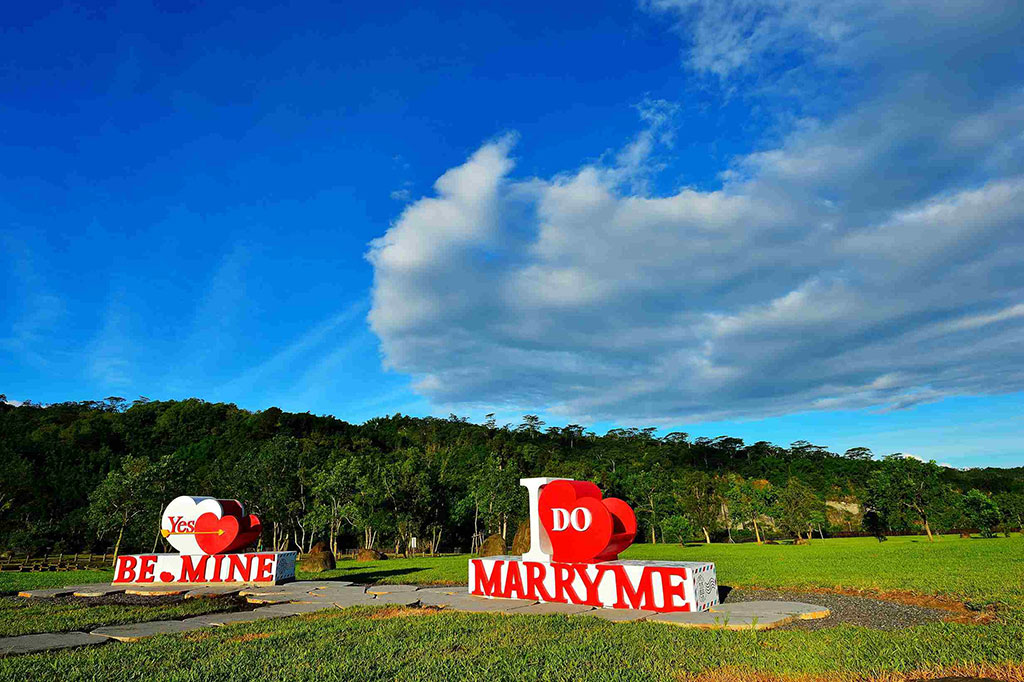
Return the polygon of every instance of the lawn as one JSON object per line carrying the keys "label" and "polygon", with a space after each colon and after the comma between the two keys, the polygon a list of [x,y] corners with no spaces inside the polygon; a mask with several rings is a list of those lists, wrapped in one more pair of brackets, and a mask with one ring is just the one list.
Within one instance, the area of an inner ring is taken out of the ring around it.
{"label": "lawn", "polygon": [[[817,540],[808,545],[729,545],[695,546],[634,545],[625,558],[713,560],[723,585],[808,588],[813,587],[909,591],[999,606],[1000,622],[987,625],[939,623],[889,633],[845,625],[818,631],[718,632],[694,631],[654,623],[612,624],[586,617],[538,617],[434,612],[414,609],[364,608],[215,629],[187,635],[155,638],[134,644],[0,660],[0,679],[148,679],[171,680],[276,678],[290,680],[357,679],[610,679],[675,679],[728,680],[769,679],[900,679],[911,673],[981,672],[1004,679],[1024,679],[1024,537],[966,540],[948,536],[933,544],[922,538]],[[334,572],[316,575],[371,582],[465,583],[467,557],[426,557],[366,563],[343,561]],[[71,572],[62,576],[67,585],[88,581]],[[50,584],[59,584],[58,574],[45,574]],[[0,581],[0,591],[13,589]],[[33,574],[16,574],[19,581]]]}
{"label": "lawn", "polygon": [[228,600],[204,599],[193,599],[170,604],[150,605],[90,605],[88,601],[82,600],[74,603],[28,600],[15,597],[1,597],[0,602],[0,637],[46,632],[55,632],[89,630],[105,625],[177,619],[235,609],[235,604]]}

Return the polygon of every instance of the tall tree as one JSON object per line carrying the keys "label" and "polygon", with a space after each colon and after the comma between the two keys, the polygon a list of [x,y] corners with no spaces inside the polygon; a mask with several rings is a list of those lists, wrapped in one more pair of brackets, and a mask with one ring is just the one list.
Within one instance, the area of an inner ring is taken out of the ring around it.
{"label": "tall tree", "polygon": [[948,486],[941,481],[941,470],[934,461],[924,462],[914,458],[897,454],[887,456],[870,477],[867,488],[866,507],[884,518],[890,527],[899,523],[901,519],[910,518],[920,522],[930,541],[934,541],[930,519],[949,503],[950,493]]}
{"label": "tall tree", "polygon": [[674,482],[673,491],[677,502],[684,513],[702,532],[707,544],[711,544],[711,533],[717,531],[721,524],[722,496],[719,489],[719,480],[704,471],[689,471]]}
{"label": "tall tree", "polygon": [[996,527],[1000,524],[1001,516],[999,507],[989,496],[976,489],[972,489],[964,495],[963,503],[966,514],[972,525],[978,529],[983,537],[990,538],[994,536]]}
{"label": "tall tree", "polygon": [[788,534],[800,538],[805,533],[809,542],[811,538],[814,524],[820,521],[824,514],[824,503],[809,486],[795,478],[790,478],[786,485],[779,491],[775,506],[776,508],[775,518],[779,528]]}
{"label": "tall tree", "polygon": [[91,494],[88,515],[92,526],[102,535],[116,529],[117,533],[114,549],[115,562],[119,555],[123,538],[126,530],[132,522],[147,510],[146,500],[151,497],[155,468],[146,458],[129,456],[123,460],[119,469],[110,472]]}

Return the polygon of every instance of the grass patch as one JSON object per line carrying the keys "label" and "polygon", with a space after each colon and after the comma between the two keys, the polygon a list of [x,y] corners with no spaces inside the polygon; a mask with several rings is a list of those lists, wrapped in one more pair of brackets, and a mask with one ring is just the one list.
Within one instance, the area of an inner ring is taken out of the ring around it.
{"label": "grass patch", "polygon": [[709,545],[633,545],[621,557],[635,559],[714,561],[720,583],[733,586],[788,588],[830,588],[886,592],[891,591],[944,596],[980,605],[999,602],[1024,606],[1024,536],[1015,534],[1009,538],[963,539],[955,535],[946,535],[932,544],[924,537],[912,536],[894,537],[881,544],[873,538],[854,538],[815,540],[806,545],[713,544]]}
{"label": "grass patch", "polygon": [[539,617],[441,612],[426,618],[374,618],[374,611],[395,611],[394,607],[358,607],[321,615],[212,629],[202,638],[163,636],[130,645],[0,659],[0,679],[122,680],[253,679],[269,676],[291,680],[492,679],[669,680],[700,676],[710,681],[709,671],[729,671],[740,679],[763,676],[816,676],[828,679],[849,679],[971,669],[1006,670],[1024,660],[1024,632],[1019,624],[987,626],[981,638],[977,625],[936,624],[889,633],[845,626],[823,631],[736,632],[691,630],[652,623],[616,624],[585,617]]}
{"label": "grass patch", "polygon": [[82,570],[22,573],[14,572],[0,572],[0,595],[16,593],[22,590],[63,587],[75,585],[94,583],[110,583],[113,578],[113,569],[104,569],[102,570]]}
{"label": "grass patch", "polygon": [[187,600],[170,604],[150,605],[93,605],[86,599],[64,600],[59,601],[26,599],[15,597],[1,597],[0,602],[0,637],[47,632],[90,630],[100,626],[185,618],[193,616],[232,610],[238,606],[232,599],[214,599]]}

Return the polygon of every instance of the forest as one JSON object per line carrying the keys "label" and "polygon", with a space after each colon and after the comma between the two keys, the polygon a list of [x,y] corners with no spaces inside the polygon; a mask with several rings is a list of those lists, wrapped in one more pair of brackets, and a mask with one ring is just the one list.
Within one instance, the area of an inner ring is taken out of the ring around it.
{"label": "forest", "polygon": [[764,441],[748,444],[733,437],[693,438],[680,431],[657,437],[655,428],[622,428],[599,435],[578,424],[550,428],[535,415],[525,415],[520,424],[472,423],[459,416],[418,418],[395,414],[356,425],[332,417],[270,409],[254,412],[198,399],[158,401],[112,397],[99,401],[11,405],[0,395],[0,550],[21,552],[146,551],[163,550],[157,523],[162,506],[181,493],[237,499],[263,520],[262,548],[308,550],[316,542],[325,542],[335,551],[360,547],[407,553],[415,537],[418,551],[471,551],[486,537],[497,534],[509,543],[528,513],[520,476],[556,476],[595,481],[607,496],[621,497],[635,509],[639,523],[638,542],[770,541],[868,533],[880,538],[895,533],[933,534],[968,529],[988,535],[1020,528],[1024,514],[1024,468],[956,470],[896,454],[878,457],[864,447],[838,453],[802,440],[784,448]]}

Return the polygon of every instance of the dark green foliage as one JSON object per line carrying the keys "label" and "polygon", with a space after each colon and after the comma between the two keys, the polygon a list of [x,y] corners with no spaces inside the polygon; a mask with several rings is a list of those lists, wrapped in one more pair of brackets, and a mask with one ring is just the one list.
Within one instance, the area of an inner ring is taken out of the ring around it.
{"label": "dark green foliage", "polygon": [[825,502],[819,498],[811,488],[797,479],[793,478],[779,491],[774,517],[780,530],[792,537],[800,538],[805,535],[810,540],[812,532],[822,521],[825,515]]}
{"label": "dark green foliage", "polygon": [[667,517],[662,520],[662,537],[665,542],[682,544],[691,539],[701,532],[694,523],[686,517],[677,514]]}
{"label": "dark green foliage", "polygon": [[919,523],[931,540],[933,536],[932,525],[938,520],[948,516],[958,502],[957,496],[948,483],[942,481],[942,470],[934,461],[923,462],[915,458],[898,454],[885,457],[870,475],[864,500],[866,508],[878,516],[883,526],[891,530],[906,530]]}
{"label": "dark green foliage", "polygon": [[[840,455],[803,441],[785,449],[763,441],[750,445],[729,437],[691,439],[685,432],[657,438],[652,428],[616,429],[600,437],[579,425],[548,427],[530,414],[521,425],[472,424],[459,417],[418,419],[396,414],[355,425],[330,417],[286,413],[274,407],[254,414],[231,405],[193,399],[167,402],[139,400],[130,405],[113,396],[105,401],[0,407],[0,549],[39,552],[111,551],[123,529],[122,551],[149,551],[162,548],[156,522],[160,507],[179,493],[240,499],[264,521],[263,547],[307,549],[321,539],[340,549],[371,545],[402,552],[416,536],[419,548],[470,550],[473,538],[501,532],[508,543],[526,512],[525,495],[518,483],[519,476],[561,476],[595,481],[608,495],[624,498],[637,511],[640,538],[655,541],[678,530],[665,520],[677,515],[709,534],[762,535],[784,522],[774,501],[795,480],[816,498],[877,501],[887,531],[920,526],[920,514],[899,502],[892,485],[875,485],[876,474],[891,482],[900,466],[872,460],[862,448]],[[976,489],[995,494],[1003,525],[1019,526],[1024,511],[1024,469],[960,471],[919,464],[927,473],[925,490]],[[810,522],[816,530],[823,525],[819,506]],[[946,496],[927,496],[929,505],[941,506]]]}
{"label": "dark green foliage", "polygon": [[989,496],[976,489],[972,489],[964,496],[963,504],[967,517],[971,520],[971,525],[979,529],[983,537],[991,538],[1000,522],[1001,516],[999,508]]}

